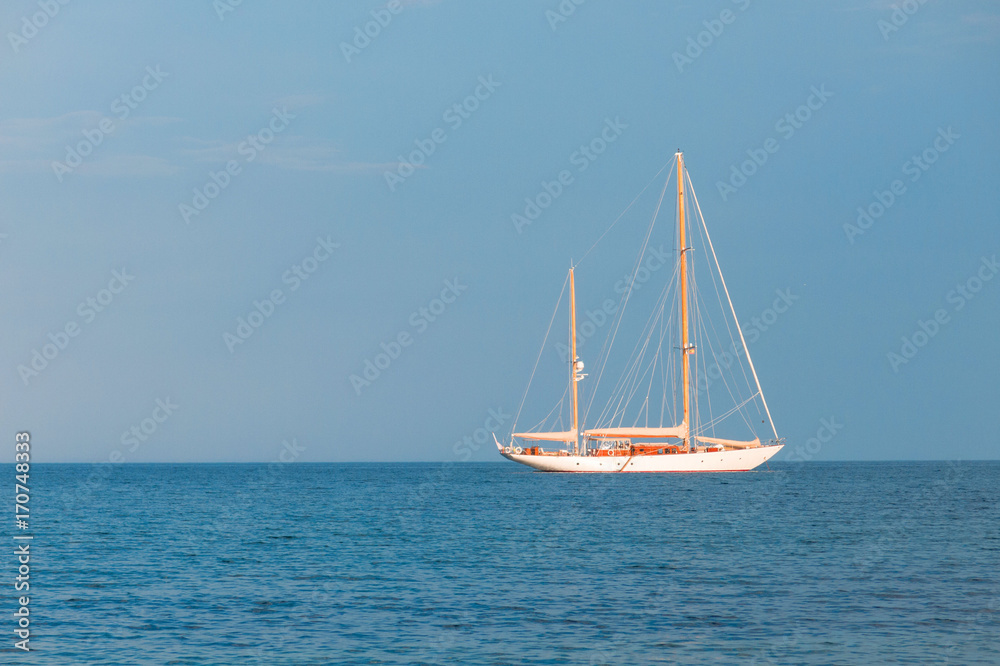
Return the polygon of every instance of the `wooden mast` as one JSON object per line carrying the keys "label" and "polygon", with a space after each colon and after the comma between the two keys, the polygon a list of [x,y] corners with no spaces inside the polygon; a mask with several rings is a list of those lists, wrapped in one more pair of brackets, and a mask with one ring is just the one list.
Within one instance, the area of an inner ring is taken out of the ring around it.
{"label": "wooden mast", "polygon": [[684,192],[684,165],[682,152],[678,151],[676,154],[677,160],[678,208],[679,217],[680,281],[681,346],[682,363],[683,401],[683,424],[687,432],[684,439],[685,448],[690,451],[691,443],[690,431],[689,358],[688,304],[687,287],[687,268],[686,255],[687,251],[685,221]]}
{"label": "wooden mast", "polygon": [[576,323],[574,269],[570,268],[570,321],[571,327],[570,381],[572,389],[572,411],[574,439],[573,444],[573,453],[578,455],[579,451],[578,404],[577,372],[576,367],[577,358],[576,343]]}

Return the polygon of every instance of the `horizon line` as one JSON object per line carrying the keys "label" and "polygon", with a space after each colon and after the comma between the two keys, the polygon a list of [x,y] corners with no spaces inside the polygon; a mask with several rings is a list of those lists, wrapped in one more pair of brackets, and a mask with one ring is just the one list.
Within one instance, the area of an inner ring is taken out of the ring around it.
{"label": "horizon line", "polygon": [[[141,465],[272,465],[288,466],[315,465],[397,465],[401,464],[414,465],[475,465],[480,464],[499,465],[506,464],[505,461],[359,461],[294,461],[290,462],[276,461],[131,461],[113,462],[106,460],[97,462],[89,461],[59,461],[39,462],[33,461],[31,465],[107,465],[118,466]],[[949,463],[1000,462],[1000,458],[988,459],[858,459],[795,461],[782,460],[769,462],[792,464],[866,463]],[[17,463],[9,462],[3,464],[14,465]],[[712,473],[710,472],[690,472],[694,473]]]}

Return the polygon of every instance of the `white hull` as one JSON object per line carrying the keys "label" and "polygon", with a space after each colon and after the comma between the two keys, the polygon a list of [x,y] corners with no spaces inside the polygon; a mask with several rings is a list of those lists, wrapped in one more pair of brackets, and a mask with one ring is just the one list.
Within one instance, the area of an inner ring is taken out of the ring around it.
{"label": "white hull", "polygon": [[653,473],[676,472],[732,472],[752,470],[770,459],[782,449],[784,445],[775,445],[748,449],[715,452],[625,456],[577,456],[531,455],[501,452],[504,457],[541,471],[590,473],[639,472]]}
{"label": "white hull", "polygon": [[[517,432],[520,406],[506,447],[494,436],[494,440],[503,457],[540,471],[588,473],[644,472],[649,473],[735,472],[752,470],[765,463],[783,448],[769,410],[696,197],[692,186],[686,195],[683,153],[675,154],[677,197],[676,273],[668,281],[623,371],[590,429],[582,429],[610,354],[631,288],[624,292],[611,334],[602,351],[588,406],[581,415],[578,384],[587,377],[584,363],[577,355],[577,320],[574,264],[568,273],[569,325],[568,391],[542,421],[527,432]],[[733,347],[731,359],[740,358],[729,322],[734,322],[748,367],[730,373],[739,382],[724,384],[736,407],[713,419],[711,401],[706,395],[707,413],[698,405],[698,368],[699,347],[722,349],[726,344],[715,333],[715,325],[701,311],[692,264],[685,210],[697,211],[690,239],[703,240],[712,260],[706,262]],[[765,447],[742,407],[751,402],[765,413],[774,437]],[[717,426],[721,433],[729,429],[722,421],[740,411],[753,439],[730,439],[714,435]],[[642,261],[667,188],[665,184],[636,265]],[[663,399],[658,422],[649,425],[660,385],[662,380]],[[672,331],[671,304],[677,304],[679,331]],[[574,451],[582,442],[588,455],[565,455],[571,444]],[[538,443],[561,447],[557,452],[544,452]],[[542,346],[543,352],[552,328],[551,321]],[[533,379],[542,355],[541,351],[532,371]],[[673,396],[670,413],[666,409],[669,397]],[[700,444],[711,450],[697,453]],[[719,284],[729,307],[726,311]],[[665,351],[664,342],[675,351]],[[751,385],[746,369],[754,377]],[[651,359],[646,352],[656,349]],[[527,388],[520,407],[529,394]],[[655,331],[660,335],[653,345]]]}

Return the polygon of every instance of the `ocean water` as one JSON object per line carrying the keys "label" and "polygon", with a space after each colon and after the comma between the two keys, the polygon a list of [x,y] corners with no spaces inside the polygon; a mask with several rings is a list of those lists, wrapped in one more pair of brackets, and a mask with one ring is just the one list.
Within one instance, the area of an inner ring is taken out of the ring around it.
{"label": "ocean water", "polygon": [[[7,664],[550,664],[755,663],[759,664],[1000,663],[1000,463],[778,463],[754,473],[702,475],[546,475],[502,461],[496,464],[290,465],[36,465],[31,469],[31,654],[14,651],[13,621],[7,613],[0,662]],[[0,558],[4,580],[15,577],[16,559],[11,553]],[[4,606],[16,609],[11,590]]]}

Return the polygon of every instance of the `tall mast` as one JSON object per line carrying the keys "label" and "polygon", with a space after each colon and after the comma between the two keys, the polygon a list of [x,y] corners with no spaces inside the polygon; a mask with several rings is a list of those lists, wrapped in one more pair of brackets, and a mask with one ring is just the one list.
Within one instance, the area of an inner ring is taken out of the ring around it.
{"label": "tall mast", "polygon": [[678,151],[676,154],[677,160],[678,208],[679,216],[680,279],[681,344],[683,389],[683,424],[688,432],[684,439],[685,448],[689,451],[691,446],[690,427],[690,398],[689,391],[690,373],[688,356],[690,352],[689,345],[688,315],[687,274],[686,253],[688,249],[686,242],[684,195],[684,169],[682,152]]}
{"label": "tall mast", "polygon": [[572,407],[573,431],[575,436],[573,444],[573,450],[574,454],[579,454],[578,403],[577,372],[576,365],[577,361],[576,340],[576,322],[574,269],[570,268],[570,324],[571,332],[570,381],[572,389]]}

